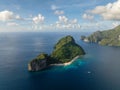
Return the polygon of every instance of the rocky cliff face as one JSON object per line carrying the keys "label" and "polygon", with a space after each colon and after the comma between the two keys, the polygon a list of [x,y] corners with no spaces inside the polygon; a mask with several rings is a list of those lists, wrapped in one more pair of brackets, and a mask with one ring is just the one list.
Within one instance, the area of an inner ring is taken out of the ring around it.
{"label": "rocky cliff face", "polygon": [[28,63],[28,70],[31,71],[38,71],[46,68],[47,66],[47,54],[41,54],[34,59]]}
{"label": "rocky cliff face", "polygon": [[46,65],[46,60],[32,60],[34,61],[30,61],[32,62],[28,64],[28,70],[31,71],[38,71],[43,69],[46,68],[47,64]]}

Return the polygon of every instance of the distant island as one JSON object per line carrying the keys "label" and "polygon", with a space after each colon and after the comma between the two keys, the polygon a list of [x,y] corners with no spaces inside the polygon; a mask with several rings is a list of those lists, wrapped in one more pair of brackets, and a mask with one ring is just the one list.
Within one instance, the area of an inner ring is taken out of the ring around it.
{"label": "distant island", "polygon": [[71,64],[71,63],[82,55],[85,55],[85,52],[82,47],[77,44],[76,43],[73,37],[69,35],[67,36],[62,38],[55,44],[54,49],[51,54],[52,55],[45,54],[47,53],[42,53],[35,58],[36,59],[31,60],[28,64],[28,70],[31,71],[37,71],[42,70],[49,66],[54,65],[67,65]]}
{"label": "distant island", "polygon": [[91,35],[87,37],[85,36],[81,36],[81,40],[82,40],[89,43],[97,43],[101,45],[112,46],[120,46],[120,25],[112,29],[103,31],[97,31],[92,34]]}

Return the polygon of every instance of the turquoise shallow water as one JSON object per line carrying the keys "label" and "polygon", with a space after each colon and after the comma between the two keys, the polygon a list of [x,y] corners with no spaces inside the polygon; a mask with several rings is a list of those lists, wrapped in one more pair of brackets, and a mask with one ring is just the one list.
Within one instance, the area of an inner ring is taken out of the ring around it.
{"label": "turquoise shallow water", "polygon": [[76,59],[74,62],[69,65],[63,66],[53,66],[49,67],[53,69],[50,69],[49,68],[45,71],[49,72],[48,71],[52,72],[51,71],[51,70],[55,72],[56,71],[57,72],[61,72],[66,71],[71,69],[71,70],[79,68],[81,66],[82,66],[87,63],[88,62],[86,62],[82,59]]}
{"label": "turquoise shallow water", "polygon": [[[27,33],[0,33],[0,85],[0,90],[120,90],[120,85],[119,87],[120,81],[120,69],[119,71],[120,65],[120,48],[118,47],[114,47],[100,46],[96,44],[91,44],[85,43],[80,40],[80,35],[87,34],[85,33],[73,33],[75,32],[69,33],[51,33],[40,33],[42,32],[36,33],[29,33],[25,32]],[[86,55],[79,59],[78,59],[70,65],[66,66],[56,66],[50,67],[43,71],[39,72],[28,72],[27,69],[27,65],[29,61],[35,57],[41,52],[51,53],[52,50],[54,45],[62,36],[69,35],[69,34],[73,36],[78,44],[79,44],[85,49],[86,53]]]}

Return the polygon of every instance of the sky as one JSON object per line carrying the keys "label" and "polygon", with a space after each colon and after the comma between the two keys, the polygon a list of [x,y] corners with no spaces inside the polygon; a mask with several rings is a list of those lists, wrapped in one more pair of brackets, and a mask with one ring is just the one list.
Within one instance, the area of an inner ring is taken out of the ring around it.
{"label": "sky", "polygon": [[0,0],[0,32],[19,32],[17,31],[27,32],[31,31],[35,32],[40,31],[44,32],[61,31],[74,31],[91,32],[99,30],[105,30],[113,28],[120,24],[120,0]]}

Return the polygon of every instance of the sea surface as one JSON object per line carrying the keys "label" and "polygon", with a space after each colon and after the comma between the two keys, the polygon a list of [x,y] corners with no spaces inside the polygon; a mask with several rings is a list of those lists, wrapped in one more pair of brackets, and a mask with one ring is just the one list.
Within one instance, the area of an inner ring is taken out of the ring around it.
{"label": "sea surface", "polygon": [[[120,90],[120,47],[115,47],[101,46],[97,44],[92,44],[86,43],[80,40],[80,35],[87,35],[87,33],[75,32],[65,32],[67,33],[59,32],[33,32],[23,32],[9,33],[5,32],[7,33],[0,33],[0,90]],[[75,39],[77,43],[83,47],[86,53],[86,55],[77,60],[70,65],[68,66],[54,66],[47,69],[43,71],[37,72],[28,72],[27,67],[28,62],[34,58],[42,52],[45,52],[49,54],[52,52],[54,44],[62,37],[67,35],[72,35]]]}

